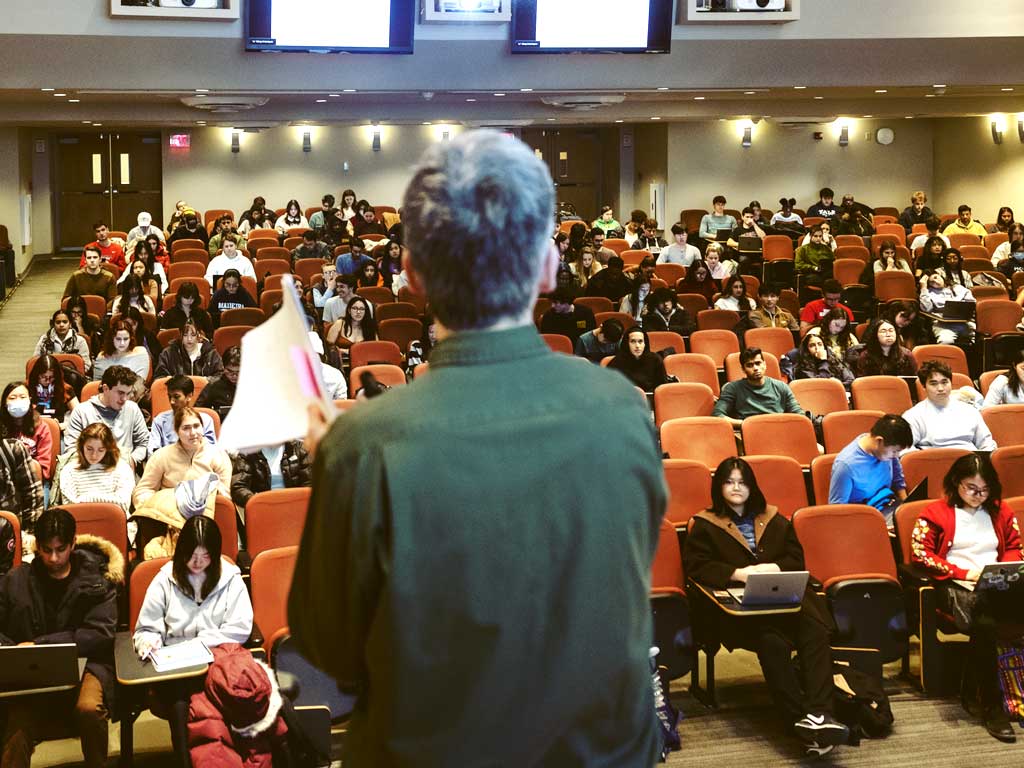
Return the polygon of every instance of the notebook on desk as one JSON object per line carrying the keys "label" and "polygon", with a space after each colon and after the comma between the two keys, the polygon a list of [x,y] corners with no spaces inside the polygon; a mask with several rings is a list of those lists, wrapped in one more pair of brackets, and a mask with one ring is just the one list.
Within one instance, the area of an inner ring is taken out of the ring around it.
{"label": "notebook on desk", "polygon": [[742,606],[793,606],[801,603],[809,577],[809,571],[793,571],[791,572],[765,573],[750,573],[744,587],[731,587],[726,591]]}
{"label": "notebook on desk", "polygon": [[77,647],[74,643],[64,644],[17,646],[0,646],[0,691],[10,691],[47,688],[77,685],[81,679]]}

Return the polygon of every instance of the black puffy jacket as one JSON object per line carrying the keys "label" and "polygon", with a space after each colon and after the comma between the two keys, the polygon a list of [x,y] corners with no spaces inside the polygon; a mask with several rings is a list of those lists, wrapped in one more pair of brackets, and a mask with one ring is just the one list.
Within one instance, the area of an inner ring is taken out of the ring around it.
{"label": "black puffy jacket", "polygon": [[[243,508],[255,493],[271,490],[270,465],[261,450],[253,453],[232,455],[231,495],[234,502]],[[281,468],[285,486],[289,488],[311,486],[311,462],[308,454],[301,441],[292,441],[284,444]]]}

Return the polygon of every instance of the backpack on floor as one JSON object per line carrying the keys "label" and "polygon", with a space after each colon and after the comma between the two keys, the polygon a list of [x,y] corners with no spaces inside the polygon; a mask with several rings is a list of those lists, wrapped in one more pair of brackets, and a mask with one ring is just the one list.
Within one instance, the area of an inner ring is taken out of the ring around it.
{"label": "backpack on floor", "polygon": [[835,683],[833,694],[834,717],[850,728],[849,744],[858,745],[861,738],[884,738],[891,730],[894,720],[893,714],[881,680],[871,675],[846,665],[833,663],[833,672]]}

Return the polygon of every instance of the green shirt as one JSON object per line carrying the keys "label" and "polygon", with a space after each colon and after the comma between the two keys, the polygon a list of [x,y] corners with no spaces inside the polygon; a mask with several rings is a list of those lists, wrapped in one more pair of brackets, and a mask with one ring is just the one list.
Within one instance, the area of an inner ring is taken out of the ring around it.
{"label": "green shirt", "polygon": [[729,382],[722,387],[719,400],[715,404],[712,415],[737,419],[742,419],[754,415],[774,413],[804,413],[788,385],[778,380],[766,376],[762,387],[754,387],[745,379]]}
{"label": "green shirt", "polygon": [[667,495],[647,405],[621,375],[548,350],[532,326],[503,331],[460,333],[435,347],[427,375],[367,402],[337,419],[316,456],[312,496],[290,595],[289,626],[303,654],[359,697],[349,728],[346,766],[464,765],[649,766],[656,760],[657,737],[648,663],[650,641],[649,575]]}
{"label": "green shirt", "polygon": [[814,272],[818,271],[821,260],[825,258],[833,258],[833,252],[829,246],[823,243],[818,243],[808,242],[797,249],[795,253],[795,269],[799,272]]}

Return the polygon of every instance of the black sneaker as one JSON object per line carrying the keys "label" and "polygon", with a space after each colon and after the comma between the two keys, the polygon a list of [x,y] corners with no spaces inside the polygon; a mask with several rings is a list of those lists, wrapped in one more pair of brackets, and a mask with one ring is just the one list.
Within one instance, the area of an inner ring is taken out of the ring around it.
{"label": "black sneaker", "polygon": [[805,745],[805,754],[811,758],[820,758],[828,754],[835,749],[835,745],[820,745],[816,742],[811,742]]}
{"label": "black sneaker", "polygon": [[815,714],[809,713],[794,724],[794,729],[799,737],[806,743],[818,747],[832,746],[847,743],[849,732],[847,726],[837,721],[827,713]]}

